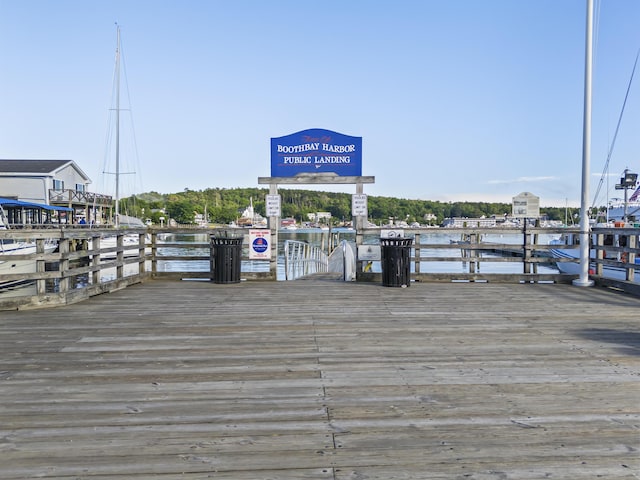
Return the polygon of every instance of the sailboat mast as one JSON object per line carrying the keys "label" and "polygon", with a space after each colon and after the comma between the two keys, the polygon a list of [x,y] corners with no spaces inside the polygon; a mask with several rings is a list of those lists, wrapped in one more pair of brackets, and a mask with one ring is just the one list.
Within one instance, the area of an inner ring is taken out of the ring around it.
{"label": "sailboat mast", "polygon": [[120,140],[119,136],[120,130],[120,54],[120,27],[116,23],[117,29],[116,64],[115,68],[116,94],[116,101],[115,112],[116,116],[115,149],[115,216],[114,223],[116,228],[119,227],[119,207],[120,195],[119,188],[120,166],[120,145],[119,147]]}

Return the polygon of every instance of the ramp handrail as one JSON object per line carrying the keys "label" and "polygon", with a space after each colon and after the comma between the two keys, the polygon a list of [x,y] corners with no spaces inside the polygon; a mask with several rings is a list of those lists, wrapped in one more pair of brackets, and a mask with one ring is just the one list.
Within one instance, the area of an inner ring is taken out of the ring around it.
{"label": "ramp handrail", "polygon": [[356,247],[355,242],[351,242],[347,240],[342,240],[338,246],[333,251],[329,257],[329,272],[339,273],[343,281],[348,282],[356,280]]}
{"label": "ramp handrail", "polygon": [[306,242],[291,240],[286,240],[284,244],[284,258],[285,280],[294,280],[301,277],[315,273],[328,272],[328,257],[326,253],[319,248],[311,245]]}

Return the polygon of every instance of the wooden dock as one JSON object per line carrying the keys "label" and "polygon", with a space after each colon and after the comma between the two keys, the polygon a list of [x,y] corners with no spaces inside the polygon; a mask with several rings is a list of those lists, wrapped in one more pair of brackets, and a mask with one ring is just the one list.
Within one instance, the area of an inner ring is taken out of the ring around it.
{"label": "wooden dock", "polygon": [[640,479],[640,298],[603,289],[547,284],[420,283],[407,288],[386,288],[374,283],[347,283],[317,279],[292,282],[247,282],[222,286],[206,282],[152,280],[68,306],[0,313],[0,477],[4,480],[42,478],[103,480],[146,479],[360,479]]}

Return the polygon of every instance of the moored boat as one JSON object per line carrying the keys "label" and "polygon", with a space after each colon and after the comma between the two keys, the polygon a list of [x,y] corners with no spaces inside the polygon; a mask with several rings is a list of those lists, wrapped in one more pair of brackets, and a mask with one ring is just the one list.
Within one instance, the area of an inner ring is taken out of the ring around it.
{"label": "moored boat", "polygon": [[[0,289],[31,282],[27,275],[37,271],[36,253],[51,253],[58,247],[56,242],[44,242],[42,252],[38,252],[38,248],[35,240],[29,238],[25,229],[25,237],[0,238]],[[56,225],[59,220],[58,214],[62,212],[69,213],[73,209],[21,201],[14,199],[0,198],[0,230],[23,230],[27,227]],[[5,279],[6,275],[22,275],[26,278],[13,278],[9,280]]]}
{"label": "moored boat", "polygon": [[[627,279],[628,271],[633,270],[633,281],[640,282],[640,256],[630,254],[624,250],[630,243],[630,237],[634,237],[636,248],[640,240],[637,228],[631,231],[620,224],[616,227],[607,224],[598,226],[602,231],[594,230],[591,235],[590,262],[588,270],[590,275],[595,275],[597,271],[598,250],[602,250],[602,277],[623,281]],[[555,247],[550,252],[554,259],[561,260],[555,263],[561,273],[576,275],[581,274],[579,242],[579,234],[567,234],[549,243]],[[603,235],[603,248],[597,249],[592,246],[596,244],[598,235]]]}

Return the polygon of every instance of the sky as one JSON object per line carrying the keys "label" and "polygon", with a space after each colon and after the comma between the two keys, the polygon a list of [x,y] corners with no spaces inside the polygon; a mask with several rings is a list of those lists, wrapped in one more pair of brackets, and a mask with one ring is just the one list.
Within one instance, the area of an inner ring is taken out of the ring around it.
{"label": "sky", "polygon": [[[376,179],[364,187],[365,194],[421,200],[507,202],[523,191],[539,196],[541,206],[579,206],[581,194],[585,68],[586,0],[54,0],[0,0],[0,159],[71,159],[93,180],[89,190],[112,195],[114,165],[113,126],[116,23],[120,26],[124,77],[121,90],[121,171],[133,180],[121,184],[123,194],[150,192],[168,193],[211,188],[260,187],[258,177],[270,177],[270,139],[314,127],[362,138],[362,174]],[[609,168],[597,205],[622,194],[614,188],[625,168],[640,171],[640,78],[633,79],[614,148],[613,140],[640,43],[640,2],[636,0],[596,0],[589,198],[591,204],[611,149]],[[355,193],[355,186],[322,186],[316,189]]]}

